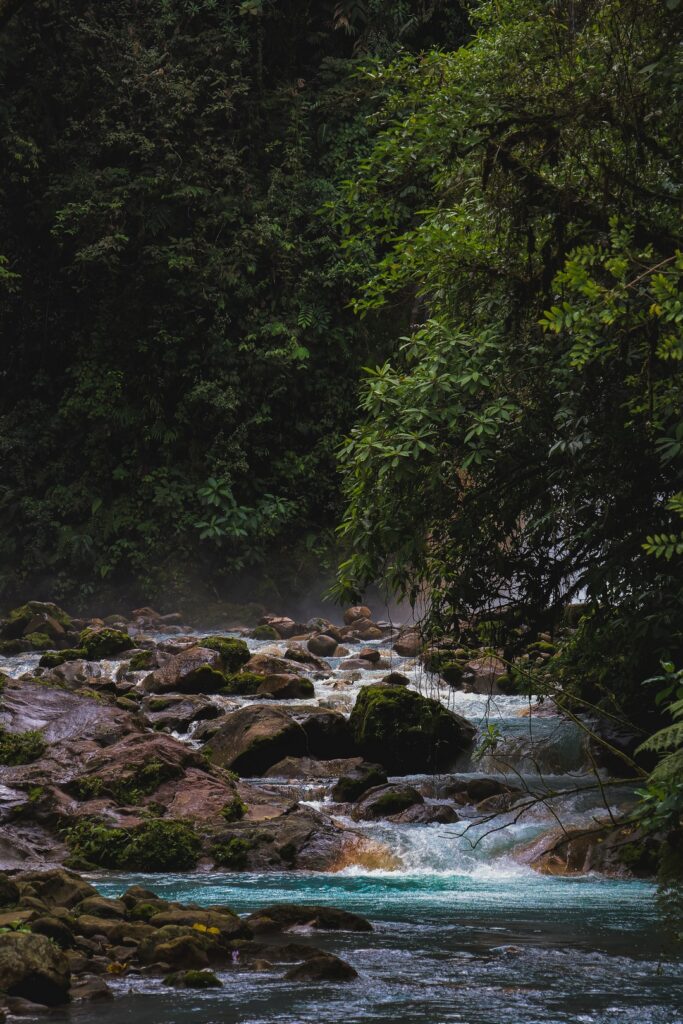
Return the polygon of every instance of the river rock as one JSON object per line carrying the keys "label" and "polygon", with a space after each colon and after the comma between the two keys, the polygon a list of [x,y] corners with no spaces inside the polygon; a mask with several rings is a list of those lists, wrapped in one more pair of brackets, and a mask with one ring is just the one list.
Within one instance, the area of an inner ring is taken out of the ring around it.
{"label": "river rock", "polygon": [[303,963],[289,969],[285,975],[285,980],[318,982],[323,981],[341,982],[354,980],[358,977],[358,973],[351,965],[339,958],[330,954],[326,954],[323,956],[311,958]]}
{"label": "river rock", "polygon": [[259,696],[274,700],[301,699],[312,698],[316,693],[311,679],[293,674],[284,673],[269,675],[258,687],[255,693]]}
{"label": "river rock", "polygon": [[0,991],[49,1006],[57,1006],[67,1002],[70,983],[70,970],[66,954],[44,935],[19,932],[7,932],[0,935]]}
{"label": "river rock", "polygon": [[306,754],[326,760],[331,759],[353,757],[358,753],[348,721],[340,712],[327,708],[312,706],[299,706],[288,709],[290,716],[302,729],[306,739]]}
{"label": "river rock", "polygon": [[369,686],[361,689],[349,720],[354,739],[360,751],[367,760],[382,763],[391,774],[409,774],[443,769],[452,766],[457,756],[471,744],[476,732],[475,728],[465,719],[444,708],[439,702],[422,696],[404,687]]}
{"label": "river rock", "polygon": [[393,646],[393,650],[401,657],[415,657],[420,653],[423,643],[421,636],[417,631],[410,631],[402,634],[396,641]]}
{"label": "river rock", "polygon": [[350,625],[361,619],[371,620],[372,613],[369,607],[365,606],[353,606],[346,609],[343,615],[343,620],[346,625]]}
{"label": "river rock", "polygon": [[310,638],[307,642],[307,648],[313,655],[321,657],[333,657],[338,645],[337,640],[332,637],[325,634],[319,634]]}
{"label": "river rock", "polygon": [[356,800],[370,789],[387,784],[387,772],[379,765],[368,763],[361,758],[357,758],[345,763],[352,765],[351,769],[339,774],[339,778],[331,793],[333,800],[340,802],[351,802]]}
{"label": "river rock", "polygon": [[415,805],[422,805],[424,800],[420,793],[412,786],[404,785],[381,785],[373,788],[364,793],[357,802],[352,811],[352,818],[356,821],[390,818]]}
{"label": "river rock", "polygon": [[283,710],[261,705],[250,705],[221,718],[219,727],[211,737],[207,753],[211,762],[246,776],[261,774],[284,757],[308,754],[308,742],[304,729]]}
{"label": "river rock", "polygon": [[225,687],[226,681],[222,669],[222,659],[219,652],[208,648],[192,647],[173,656],[160,668],[151,673],[143,680],[142,687],[146,693],[162,694],[173,692],[194,694],[199,693],[214,693]]}
{"label": "river rock", "polygon": [[333,907],[323,906],[309,906],[298,904],[278,904],[265,907],[249,915],[245,922],[251,932],[257,935],[273,932],[285,932],[293,928],[300,928],[329,931],[372,932],[372,926],[368,920],[357,914]]}
{"label": "river rock", "polygon": [[364,763],[360,757],[325,760],[321,760],[308,757],[288,757],[269,768],[264,774],[264,778],[280,778],[313,780],[343,777],[350,778]]}
{"label": "river rock", "polygon": [[285,651],[285,658],[286,660],[305,665],[325,675],[329,675],[331,671],[330,665],[324,660],[314,655],[300,644],[290,644]]}
{"label": "river rock", "polygon": [[220,707],[205,696],[196,694],[171,694],[163,696],[146,696],[142,702],[141,709],[148,724],[156,730],[171,731],[187,733],[194,722],[214,719],[222,713]]}

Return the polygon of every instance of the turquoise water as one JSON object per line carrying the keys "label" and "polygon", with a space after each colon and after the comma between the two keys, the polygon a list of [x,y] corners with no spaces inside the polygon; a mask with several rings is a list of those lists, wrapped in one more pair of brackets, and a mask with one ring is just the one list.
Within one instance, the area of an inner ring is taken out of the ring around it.
{"label": "turquoise water", "polygon": [[242,914],[273,902],[327,903],[361,912],[374,923],[373,934],[316,934],[310,941],[349,960],[361,974],[358,981],[347,984],[296,984],[282,980],[283,967],[264,974],[236,966],[221,974],[225,988],[207,993],[170,992],[156,979],[115,982],[120,998],[114,1003],[71,1012],[69,1020],[146,1024],[329,1024],[362,1022],[449,1024],[682,1024],[683,969],[660,959],[662,938],[651,884],[586,877],[571,879],[546,878],[520,868],[467,874],[424,872],[409,873],[142,875],[112,876],[94,880],[105,896],[117,896],[130,884],[141,884],[168,899],[227,904]]}

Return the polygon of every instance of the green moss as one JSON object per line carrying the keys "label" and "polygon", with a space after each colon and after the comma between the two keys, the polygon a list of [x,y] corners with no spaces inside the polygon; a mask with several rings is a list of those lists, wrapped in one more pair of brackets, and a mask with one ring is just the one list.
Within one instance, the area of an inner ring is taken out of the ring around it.
{"label": "green moss", "polygon": [[53,668],[69,661],[77,660],[86,658],[87,652],[82,648],[70,648],[57,651],[51,651],[42,655],[39,664],[40,667]]}
{"label": "green moss", "polygon": [[19,733],[9,733],[0,726],[0,764],[13,766],[31,763],[42,756],[46,748],[46,744],[42,733],[37,730],[31,730]]}
{"label": "green moss", "polygon": [[238,639],[218,636],[203,637],[199,642],[199,646],[216,651],[220,654],[224,670],[229,673],[235,673],[252,657],[246,642]]}
{"label": "green moss", "polygon": [[228,695],[241,695],[243,696],[255,694],[260,686],[266,679],[265,675],[249,672],[240,672],[226,677],[228,683],[223,688],[221,692]]}
{"label": "green moss", "polygon": [[53,641],[47,633],[34,632],[24,637],[24,639],[31,645],[32,650],[49,650],[53,645]]}
{"label": "green moss", "polygon": [[553,654],[557,651],[556,645],[550,642],[542,640],[539,640],[529,645],[527,649],[530,652],[540,652]]}
{"label": "green moss", "polygon": [[174,704],[174,700],[167,698],[154,698],[148,702],[148,709],[153,712],[160,712],[165,710]]}
{"label": "green moss", "polygon": [[137,652],[130,660],[129,667],[129,671],[140,671],[153,669],[155,664],[155,659],[154,652],[147,650],[142,650]]}
{"label": "green moss", "polygon": [[338,802],[353,802],[369,789],[387,783],[387,773],[382,769],[377,767],[369,770],[362,777],[343,776],[339,778],[332,791],[332,798]]}
{"label": "green moss", "polygon": [[164,984],[175,987],[202,989],[222,987],[222,983],[213,972],[206,970],[188,970],[170,974],[164,978]]}
{"label": "green moss", "polygon": [[99,867],[149,871],[187,870],[196,866],[201,848],[201,841],[193,828],[184,822],[153,819],[133,830],[114,828],[96,821],[82,821],[67,831],[66,840],[73,857],[85,860]]}
{"label": "green moss", "polygon": [[381,763],[389,770],[401,774],[449,766],[456,754],[466,746],[470,739],[467,724],[446,710],[438,701],[423,697],[417,693],[404,687],[368,686],[361,689],[349,720],[355,742],[367,760]]}
{"label": "green moss", "polygon": [[263,641],[268,640],[279,640],[281,635],[272,626],[266,625],[260,625],[253,630],[250,635],[254,639]]}
{"label": "green moss", "polygon": [[221,812],[223,818],[228,822],[233,822],[241,820],[248,811],[248,807],[237,794],[231,801],[224,806]]}
{"label": "green moss", "polygon": [[463,664],[457,661],[448,661],[442,665],[440,672],[443,679],[450,685],[457,688],[462,682],[464,668]]}
{"label": "green moss", "polygon": [[10,639],[20,636],[35,617],[47,616],[55,621],[65,629],[69,628],[72,623],[70,616],[58,606],[50,602],[30,601],[12,610],[2,627],[2,635]]}
{"label": "green moss", "polygon": [[238,838],[232,838],[223,843],[216,843],[212,848],[211,853],[217,866],[225,867],[234,870],[244,870],[247,865],[247,859],[249,851],[253,848],[253,844],[250,840]]}
{"label": "green moss", "polygon": [[130,649],[134,645],[131,637],[125,632],[110,628],[97,630],[88,628],[81,632],[79,640],[81,646],[85,651],[85,656],[90,660],[98,660],[116,655]]}
{"label": "green moss", "polygon": [[391,816],[399,813],[415,804],[415,798],[414,794],[404,790],[395,790],[383,794],[372,802],[372,812],[374,816],[379,817]]}

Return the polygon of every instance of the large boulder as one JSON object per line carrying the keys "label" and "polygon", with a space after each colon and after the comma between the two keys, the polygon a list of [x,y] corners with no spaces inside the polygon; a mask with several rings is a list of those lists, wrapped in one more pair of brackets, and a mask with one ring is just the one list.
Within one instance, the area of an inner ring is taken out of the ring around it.
{"label": "large boulder", "polygon": [[60,868],[46,871],[25,872],[13,877],[20,886],[30,886],[38,899],[51,909],[58,907],[71,908],[89,898],[98,896],[97,890],[73,872]]}
{"label": "large boulder", "polygon": [[142,687],[145,692],[159,694],[173,692],[195,694],[219,692],[227,683],[223,670],[223,661],[220,652],[204,647],[192,647],[173,656],[160,668],[151,673],[143,680]]}
{"label": "large boulder", "polygon": [[309,756],[321,758],[322,760],[353,757],[358,753],[348,721],[340,712],[323,707],[299,706],[287,709],[291,717],[301,728],[306,738],[306,752]]}
{"label": "large boulder", "polygon": [[361,619],[371,620],[372,614],[370,608],[366,606],[352,606],[345,610],[343,617],[345,625],[350,625]]}
{"label": "large boulder", "polygon": [[251,656],[244,668],[244,672],[253,674],[266,676],[287,674],[292,672],[292,661],[273,653],[269,651],[262,651]]}
{"label": "large boulder", "polygon": [[66,646],[65,640],[71,630],[72,620],[66,612],[53,603],[49,602],[30,601],[25,604],[12,610],[7,618],[0,623],[0,637],[4,639],[13,639],[34,634],[46,635],[55,642],[55,646]]}
{"label": "large boulder", "polygon": [[470,745],[476,733],[475,728],[465,719],[448,710],[436,700],[423,697],[414,691],[398,686],[369,686],[361,689],[349,720],[353,737],[360,751],[368,760],[379,762],[392,774],[408,774],[446,769],[452,767],[458,755]]}
{"label": "large boulder", "polygon": [[338,644],[336,639],[325,634],[319,634],[310,638],[307,643],[308,652],[318,657],[333,657],[337,648]]}
{"label": "large boulder", "polygon": [[229,714],[211,737],[206,752],[213,763],[237,772],[244,776],[259,775],[285,757],[307,754],[307,739],[303,728],[281,709],[260,705],[251,705]]}
{"label": "large boulder", "polygon": [[420,635],[417,631],[411,631],[403,634],[397,639],[393,646],[394,651],[401,657],[414,657],[419,654],[422,648],[422,639]]}
{"label": "large boulder", "polygon": [[70,970],[68,961],[63,951],[45,935],[22,932],[7,932],[0,934],[0,992],[49,1006],[57,1006],[67,1002],[70,984]]}

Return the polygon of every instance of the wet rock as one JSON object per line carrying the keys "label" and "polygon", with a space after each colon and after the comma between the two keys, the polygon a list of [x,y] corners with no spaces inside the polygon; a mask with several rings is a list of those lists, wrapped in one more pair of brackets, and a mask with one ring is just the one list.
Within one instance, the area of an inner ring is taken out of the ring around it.
{"label": "wet rock", "polygon": [[285,651],[285,659],[291,661],[308,666],[312,669],[325,675],[329,675],[331,671],[330,665],[322,659],[314,655],[300,644],[290,644]]}
{"label": "wet rock", "polygon": [[352,810],[352,818],[357,821],[387,818],[397,815],[414,805],[422,805],[424,800],[420,793],[412,786],[402,785],[384,785],[370,789],[362,795]]}
{"label": "wet rock", "polygon": [[149,725],[154,729],[167,731],[188,732],[194,722],[214,719],[221,714],[221,709],[206,696],[194,694],[171,694],[164,696],[147,696],[142,703],[142,711]]}
{"label": "wet rock", "polygon": [[89,914],[107,918],[118,919],[125,917],[127,910],[126,906],[121,900],[110,900],[99,896],[85,898],[78,906],[76,911],[80,914]]}
{"label": "wet rock", "polygon": [[48,602],[30,601],[25,604],[12,610],[7,618],[0,623],[0,638],[5,639],[13,639],[31,634],[36,632],[46,634],[54,639],[60,639],[72,628],[72,618],[62,609],[54,603]]}
{"label": "wet rock", "polygon": [[154,927],[159,928],[170,925],[174,925],[193,929],[201,934],[207,933],[215,935],[224,941],[248,935],[248,931],[239,916],[225,908],[219,911],[214,908],[209,910],[197,909],[167,908],[152,916],[149,920],[149,924]]}
{"label": "wet rock", "polygon": [[449,824],[459,821],[459,816],[451,805],[425,803],[419,805],[415,804],[403,811],[391,816],[390,820],[399,824]]}
{"label": "wet rock", "polygon": [[288,709],[292,720],[300,726],[306,739],[306,754],[326,760],[330,759],[354,757],[358,753],[348,721],[340,712],[328,708],[309,706],[300,706]]}
{"label": "wet rock", "polygon": [[369,790],[387,783],[387,773],[380,765],[372,764],[357,758],[350,771],[340,774],[339,778],[331,793],[333,800],[340,802],[352,802],[356,800]]}
{"label": "wet rock", "polygon": [[221,690],[226,681],[222,668],[224,663],[219,652],[202,647],[193,647],[172,656],[161,668],[154,671],[143,680],[142,687],[145,692],[159,694],[174,692],[194,694],[215,693]]}
{"label": "wet rock", "polygon": [[194,971],[187,970],[168,975],[164,978],[164,984],[172,987],[188,989],[197,989],[218,988],[222,987],[222,983],[214,973],[208,970]]}
{"label": "wet rock", "polygon": [[402,633],[393,645],[393,650],[401,657],[414,657],[418,655],[422,648],[423,642],[419,633],[415,631]]}
{"label": "wet rock", "polygon": [[343,617],[344,622],[346,625],[350,625],[362,619],[370,620],[372,616],[370,608],[366,606],[352,606],[345,610]]}
{"label": "wet rock", "polygon": [[259,775],[285,757],[307,754],[307,739],[303,728],[283,710],[261,705],[250,705],[228,715],[210,739],[209,748],[205,751],[212,763],[228,768],[244,776]]}
{"label": "wet rock", "polygon": [[383,677],[381,681],[386,684],[392,686],[408,686],[410,682],[409,678],[402,673],[394,671]]}
{"label": "wet rock", "polygon": [[476,733],[475,728],[465,719],[449,711],[436,701],[422,696],[403,687],[369,686],[361,689],[349,720],[353,736],[360,751],[368,760],[382,764],[392,774],[408,774],[446,768],[453,764],[458,754],[470,745]]}
{"label": "wet rock", "polygon": [[295,636],[301,635],[307,631],[306,626],[287,617],[269,616],[264,624],[269,626],[276,630],[278,636],[283,639],[289,639]]}
{"label": "wet rock", "polygon": [[340,982],[345,981],[351,981],[359,977],[357,972],[350,964],[335,956],[327,954],[323,956],[313,958],[288,970],[285,975],[286,980],[315,982],[324,981]]}
{"label": "wet rock", "polygon": [[251,656],[249,660],[245,665],[243,671],[249,673],[266,677],[273,675],[282,675],[291,674],[292,670],[292,661],[268,651],[262,651]]}
{"label": "wet rock", "polygon": [[337,640],[332,637],[325,634],[319,634],[310,638],[307,643],[308,650],[314,655],[321,657],[333,657],[338,645]]}
{"label": "wet rock", "polygon": [[114,998],[113,992],[103,979],[95,975],[87,974],[75,981],[69,992],[70,999],[75,1002],[96,1002],[110,1000]]}
{"label": "wet rock", "polygon": [[115,656],[129,650],[134,647],[134,643],[127,632],[110,628],[104,627],[102,628],[87,628],[81,632],[79,639],[79,646],[84,652],[85,657],[89,660],[98,660]]}
{"label": "wet rock", "polygon": [[279,778],[311,780],[337,778],[341,776],[348,777],[363,764],[361,757],[325,760],[321,760],[308,757],[288,757],[277,763],[264,773],[264,778]]}
{"label": "wet rock", "polygon": [[265,907],[248,916],[245,923],[252,933],[256,935],[273,932],[285,932],[294,928],[329,931],[369,932],[373,930],[369,921],[360,915],[337,908],[325,906],[309,906],[297,904],[278,904]]}
{"label": "wet rock", "polygon": [[632,822],[615,825],[609,823],[593,828],[578,828],[557,832],[538,841],[530,847],[530,865],[542,874],[565,876],[582,875],[592,871],[619,877],[650,875],[656,870],[657,856],[655,850],[661,843],[657,837],[645,837]]}
{"label": "wet rock", "polygon": [[162,783],[181,778],[187,767],[203,767],[203,759],[199,753],[171,737],[160,734],[134,733],[88,758],[86,764],[87,772],[73,783],[73,787],[81,796],[106,794],[112,796],[121,803],[138,802],[140,797],[154,793]]}
{"label": "wet rock", "polygon": [[270,625],[263,624],[254,628],[249,634],[250,638],[261,641],[276,640],[281,639],[280,635],[275,628]]}
{"label": "wet rock", "polygon": [[278,674],[269,676],[258,686],[257,695],[271,699],[305,699],[313,697],[315,693],[314,686],[310,679],[292,674]]}
{"label": "wet rock", "polygon": [[50,869],[52,870],[24,872],[14,878],[21,887],[28,886],[45,905],[51,908],[61,907],[72,908],[87,898],[100,896],[96,889],[76,874],[63,868]]}
{"label": "wet rock", "polygon": [[72,929],[60,918],[48,915],[32,919],[30,927],[33,933],[43,935],[52,941],[63,950],[70,949],[74,943],[74,937]]}
{"label": "wet rock", "polygon": [[8,875],[0,874],[0,907],[8,907],[13,906],[19,901],[20,891],[18,885]]}
{"label": "wet rock", "polygon": [[471,692],[486,694],[497,694],[501,692],[497,685],[497,678],[507,676],[507,666],[499,657],[489,656],[468,661],[464,666],[463,673],[463,684],[465,689]]}
{"label": "wet rock", "polygon": [[57,1006],[67,1002],[70,983],[70,970],[67,958],[56,945],[43,935],[20,932],[0,933],[0,990],[12,996],[28,999],[49,1006]]}

